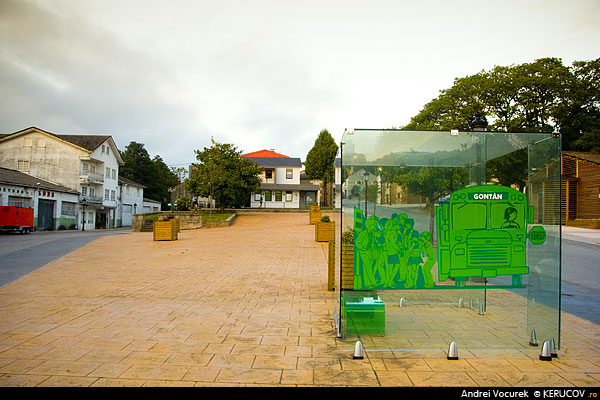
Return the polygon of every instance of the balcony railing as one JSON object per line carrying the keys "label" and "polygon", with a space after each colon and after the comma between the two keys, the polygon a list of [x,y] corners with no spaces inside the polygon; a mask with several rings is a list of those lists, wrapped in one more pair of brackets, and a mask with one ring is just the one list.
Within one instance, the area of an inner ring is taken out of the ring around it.
{"label": "balcony railing", "polygon": [[84,199],[86,204],[102,204],[104,199],[102,196],[94,196],[80,195],[79,203],[84,205]]}
{"label": "balcony railing", "polygon": [[87,172],[89,173],[82,173],[79,178],[81,184],[93,184],[95,183],[100,184],[104,183],[104,176],[103,174],[95,173]]}

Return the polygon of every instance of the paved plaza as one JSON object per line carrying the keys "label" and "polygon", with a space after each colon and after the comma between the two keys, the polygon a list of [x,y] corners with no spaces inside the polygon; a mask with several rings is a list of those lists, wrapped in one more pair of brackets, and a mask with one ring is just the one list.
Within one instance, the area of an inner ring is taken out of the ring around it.
{"label": "paved plaza", "polygon": [[[101,237],[81,248],[9,284],[0,288],[0,386],[128,386],[357,386],[378,387],[401,386],[483,386],[600,387],[600,326],[565,313],[562,317],[561,348],[558,359],[539,361],[540,349],[478,352],[460,351],[460,360],[447,360],[444,351],[370,351],[367,342],[365,359],[353,360],[353,338],[338,339],[333,316],[340,292],[327,290],[328,243],[314,242],[314,231],[306,213],[272,212],[239,215],[230,227],[181,231],[177,241],[152,241],[152,233],[130,233]],[[469,328],[465,319],[461,340],[482,339],[479,331]],[[502,290],[497,296],[511,296]]]}

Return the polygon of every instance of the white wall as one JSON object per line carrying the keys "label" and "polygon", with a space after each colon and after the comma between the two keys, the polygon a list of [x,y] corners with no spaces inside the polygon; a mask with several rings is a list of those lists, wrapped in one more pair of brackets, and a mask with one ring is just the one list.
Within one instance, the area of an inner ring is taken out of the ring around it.
{"label": "white wall", "polygon": [[[110,144],[111,140],[107,140],[92,152],[91,158],[103,162],[102,171],[96,171],[104,176],[104,183],[102,186],[102,193],[96,193],[97,196],[103,196],[103,206],[115,208],[117,207],[118,186],[119,167],[118,160],[115,153],[117,150]],[[108,190],[108,200],[105,199],[105,191]]]}
{"label": "white wall", "polygon": [[[300,176],[301,168],[275,168],[275,184],[300,184]],[[287,169],[292,169],[292,179],[287,179],[286,176]]]}
{"label": "white wall", "polygon": [[[299,208],[300,204],[299,195],[299,191],[294,190],[288,191],[282,190],[282,201],[275,201],[275,191],[271,191],[272,194],[271,201],[265,201],[265,192],[263,189],[260,193],[263,199],[262,208]],[[260,201],[255,200],[255,196],[252,194],[251,205],[249,205],[253,208],[260,208]],[[286,194],[291,192],[291,201],[286,201]]]}
{"label": "white wall", "polygon": [[47,134],[33,130],[30,132],[21,134],[0,143],[0,166],[11,169],[18,170],[18,160],[30,160],[30,165],[28,174],[53,183],[78,191],[79,190],[80,158],[86,157],[88,153]]}

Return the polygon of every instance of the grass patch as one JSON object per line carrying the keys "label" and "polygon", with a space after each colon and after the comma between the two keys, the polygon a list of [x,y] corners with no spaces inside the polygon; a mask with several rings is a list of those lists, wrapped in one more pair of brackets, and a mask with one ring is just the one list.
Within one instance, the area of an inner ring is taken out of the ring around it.
{"label": "grass patch", "polygon": [[203,213],[202,216],[203,220],[208,221],[223,221],[225,220],[233,214],[231,213],[211,213],[213,214],[207,213]]}

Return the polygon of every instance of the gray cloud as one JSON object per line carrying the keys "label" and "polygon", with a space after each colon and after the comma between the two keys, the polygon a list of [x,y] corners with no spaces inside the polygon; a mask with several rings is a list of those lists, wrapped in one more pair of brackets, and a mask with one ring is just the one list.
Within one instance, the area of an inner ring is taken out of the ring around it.
{"label": "gray cloud", "polygon": [[23,1],[5,1],[0,10],[0,37],[0,75],[2,99],[13,99],[3,102],[2,130],[7,133],[32,125],[57,133],[112,134],[122,149],[132,140],[149,143],[153,150],[174,160],[179,157],[173,136],[177,131],[187,134],[201,131],[202,127],[189,118],[195,110],[178,101],[176,94],[183,85],[164,64],[148,55],[127,47],[113,34],[84,20],[62,16]]}
{"label": "gray cloud", "polygon": [[339,140],[345,127],[387,128],[407,123],[439,90],[452,86],[453,78],[472,74],[499,65],[528,62],[540,57],[562,57],[565,62],[596,58],[595,41],[599,28],[589,20],[599,9],[595,0],[566,3],[557,0],[536,2],[509,0],[499,3],[464,0],[452,3],[429,0],[410,2],[377,0],[370,2],[355,1],[227,0],[214,1],[192,0],[127,0],[3,0],[0,4],[0,131],[13,132],[32,125],[57,133],[111,134],[122,149],[132,140],[144,143],[151,154],[160,154],[170,165],[194,161],[194,150],[209,145],[211,136],[217,141],[232,143],[245,152],[269,147],[288,155],[305,158],[320,130],[326,128]]}

